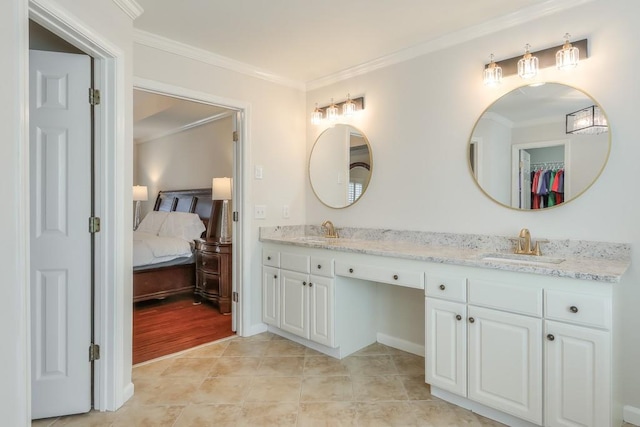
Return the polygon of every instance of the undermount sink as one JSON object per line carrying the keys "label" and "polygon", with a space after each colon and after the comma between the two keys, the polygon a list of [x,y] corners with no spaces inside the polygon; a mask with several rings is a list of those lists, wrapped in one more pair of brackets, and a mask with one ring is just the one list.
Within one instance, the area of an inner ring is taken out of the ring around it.
{"label": "undermount sink", "polygon": [[480,259],[485,261],[510,263],[527,264],[535,265],[556,264],[560,264],[566,260],[563,258],[544,256],[520,254],[502,253],[487,253],[480,255]]}

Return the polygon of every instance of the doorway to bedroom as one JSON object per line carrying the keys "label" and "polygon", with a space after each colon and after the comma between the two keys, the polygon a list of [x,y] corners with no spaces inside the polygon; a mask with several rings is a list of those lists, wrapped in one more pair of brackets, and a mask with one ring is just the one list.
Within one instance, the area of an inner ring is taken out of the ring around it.
{"label": "doorway to bedroom", "polygon": [[[233,212],[234,179],[236,172],[236,141],[240,114],[234,109],[145,89],[134,89],[133,98],[134,137],[133,174],[134,198],[139,216],[131,219],[134,232],[133,265],[133,365],[234,335],[236,327],[234,317],[237,313],[232,302],[234,253],[240,250],[234,247],[239,241],[232,232],[230,238],[221,235],[222,205],[230,206]],[[228,184],[227,192],[214,189],[221,181]]]}

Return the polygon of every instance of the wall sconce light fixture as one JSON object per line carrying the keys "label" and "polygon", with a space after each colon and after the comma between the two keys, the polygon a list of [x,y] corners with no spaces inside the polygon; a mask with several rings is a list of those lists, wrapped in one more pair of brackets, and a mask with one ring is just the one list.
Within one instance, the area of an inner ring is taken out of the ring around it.
{"label": "wall sconce light fixture", "polygon": [[[534,52],[529,51],[530,46],[527,44],[525,55],[522,57],[514,57],[499,61],[494,61],[492,56],[490,64],[485,64],[483,78],[483,82],[488,85],[486,76],[490,67],[494,68],[500,67],[502,76],[505,77],[517,74],[524,78],[530,78],[536,76],[533,74],[534,66],[533,61],[537,62],[535,70],[537,74],[538,70],[554,66],[560,68],[558,61],[558,56],[563,56],[562,69],[570,69],[576,66],[563,64],[577,64],[580,55],[588,59],[588,40],[584,39],[577,41],[572,44],[568,43],[569,34],[565,34],[565,44]],[[575,62],[572,60],[575,56]]]}
{"label": "wall sconce light fixture", "polygon": [[[351,98],[349,93],[347,98],[344,102],[335,103],[332,97],[330,105],[322,107],[318,107],[317,104],[311,116],[311,120],[312,124],[320,124],[323,118],[331,122],[335,122],[343,118],[348,118],[354,115],[356,112],[364,109],[364,97]],[[342,110],[342,116],[340,113]]]}
{"label": "wall sconce light fixture", "polygon": [[566,134],[582,134],[595,135],[608,132],[608,125],[606,117],[598,106],[593,105],[566,115]]}
{"label": "wall sconce light fixture", "polygon": [[140,223],[140,201],[148,201],[148,190],[146,186],[135,185],[133,188],[133,199],[136,203],[135,208],[135,212],[133,230],[135,231],[138,227]]}
{"label": "wall sconce light fixture", "polygon": [[491,61],[488,65],[484,70],[483,75],[483,81],[485,85],[492,86],[498,84],[502,82],[502,68],[494,62],[494,56],[492,53],[490,56]]}
{"label": "wall sconce light fixture", "polygon": [[557,51],[556,56],[556,67],[560,70],[568,70],[574,68],[578,65],[579,59],[579,49],[571,45],[570,41],[569,43],[570,36],[569,32],[564,35],[565,41],[561,49]]}

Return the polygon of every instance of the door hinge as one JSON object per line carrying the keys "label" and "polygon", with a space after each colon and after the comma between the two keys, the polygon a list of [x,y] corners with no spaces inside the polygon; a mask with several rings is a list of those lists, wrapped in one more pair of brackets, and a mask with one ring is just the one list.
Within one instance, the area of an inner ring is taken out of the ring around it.
{"label": "door hinge", "polygon": [[236,291],[232,292],[232,301],[235,302],[239,302],[239,296],[238,292],[234,292]]}
{"label": "door hinge", "polygon": [[233,131],[233,141],[236,142],[238,141],[238,133],[237,131]]}
{"label": "door hinge", "polygon": [[100,91],[101,90],[90,88],[89,89],[89,101],[90,105],[94,106],[96,105],[100,105],[101,96]]}
{"label": "door hinge", "polygon": [[237,222],[239,221],[238,216],[239,218],[238,211],[234,211],[232,216],[232,220],[233,222]]}
{"label": "door hinge", "polygon": [[100,359],[100,346],[96,344],[92,343],[91,342],[89,349],[89,361],[92,362]]}
{"label": "door hinge", "polygon": [[91,233],[95,233],[100,232],[100,218],[98,217],[90,217],[89,220],[89,232]]}

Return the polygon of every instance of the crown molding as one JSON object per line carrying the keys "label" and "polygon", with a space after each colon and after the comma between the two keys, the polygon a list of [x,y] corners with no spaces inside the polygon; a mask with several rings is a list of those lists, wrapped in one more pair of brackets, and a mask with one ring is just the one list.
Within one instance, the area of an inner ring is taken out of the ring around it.
{"label": "crown molding", "polygon": [[137,19],[145,10],[134,0],[112,0],[118,6],[133,20]]}
{"label": "crown molding", "polygon": [[224,118],[229,117],[235,113],[232,111],[228,111],[211,116],[171,129],[151,136],[146,138],[134,141],[136,144],[140,144],[152,141],[168,136],[189,130]]}
{"label": "crown molding", "polygon": [[434,52],[466,42],[506,29],[594,1],[595,0],[548,0],[544,2],[462,30],[442,36],[427,42],[362,64],[306,83],[306,91],[317,89],[350,78]]}
{"label": "crown molding", "polygon": [[253,77],[300,90],[305,90],[305,83],[293,80],[274,74],[251,65],[198,48],[179,42],[148,32],[139,29],[135,29],[133,34],[135,43],[185,57],[205,63],[237,72]]}

